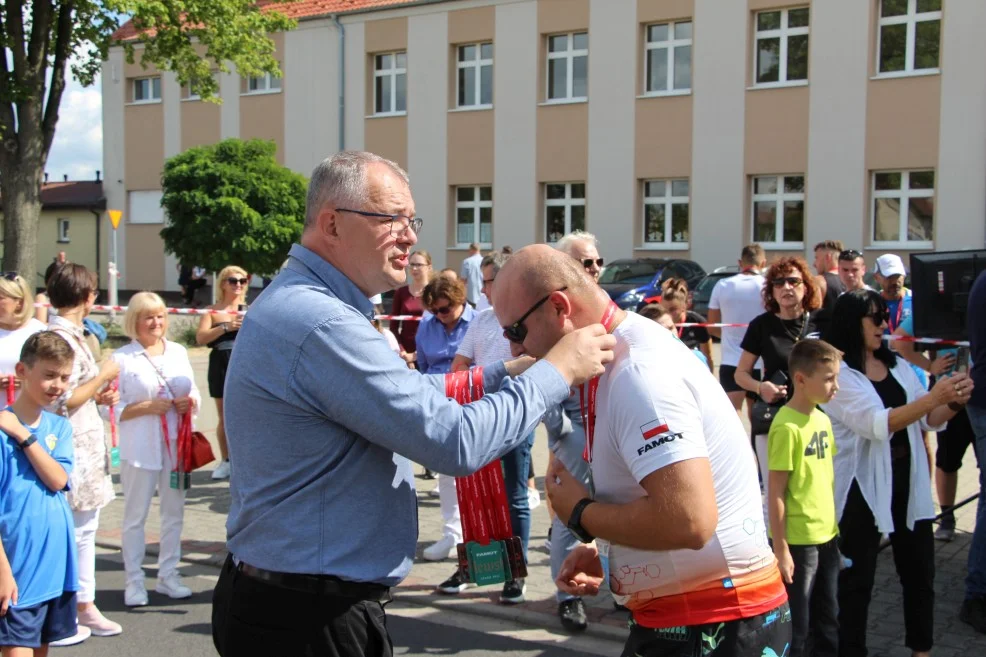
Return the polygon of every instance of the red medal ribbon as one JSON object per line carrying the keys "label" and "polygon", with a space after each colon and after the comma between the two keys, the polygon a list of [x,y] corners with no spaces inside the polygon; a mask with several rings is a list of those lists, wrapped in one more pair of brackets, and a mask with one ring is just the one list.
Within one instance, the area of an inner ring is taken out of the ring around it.
{"label": "red medal ribbon", "polygon": [[[599,382],[599,377],[594,377],[588,383],[588,392],[586,396],[586,385],[580,386],[580,407],[586,438],[586,444],[583,455],[584,460],[591,464],[594,438],[594,431],[596,415],[596,398]],[[611,329],[611,323],[618,308],[612,300],[605,311],[600,323],[606,328],[608,333]]]}
{"label": "red medal ribbon", "polygon": [[[115,405],[110,405],[109,410],[109,419],[111,431],[111,444],[113,448],[118,447],[118,441],[117,424],[115,410]],[[110,386],[113,391],[117,391],[119,384],[119,377],[116,377],[113,381]]]}
{"label": "red medal ribbon", "polygon": [[14,403],[16,397],[15,376],[13,375],[7,375],[7,404],[8,406]]}

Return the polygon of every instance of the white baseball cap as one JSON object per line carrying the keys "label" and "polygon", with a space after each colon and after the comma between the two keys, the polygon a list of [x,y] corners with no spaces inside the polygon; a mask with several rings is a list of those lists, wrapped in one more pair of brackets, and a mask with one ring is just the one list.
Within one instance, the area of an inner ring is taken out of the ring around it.
{"label": "white baseball cap", "polygon": [[905,276],[906,272],[902,259],[898,256],[894,254],[884,254],[877,258],[875,265],[875,272],[885,277],[898,275]]}

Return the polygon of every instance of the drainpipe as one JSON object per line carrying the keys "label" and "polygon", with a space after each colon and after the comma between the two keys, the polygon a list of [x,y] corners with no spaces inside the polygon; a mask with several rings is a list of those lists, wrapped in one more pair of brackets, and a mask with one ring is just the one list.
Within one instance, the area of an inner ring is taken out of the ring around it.
{"label": "drainpipe", "polygon": [[338,93],[339,99],[338,151],[345,151],[345,86],[346,78],[345,74],[346,70],[345,65],[345,29],[336,14],[333,18],[335,24],[339,31],[339,89]]}

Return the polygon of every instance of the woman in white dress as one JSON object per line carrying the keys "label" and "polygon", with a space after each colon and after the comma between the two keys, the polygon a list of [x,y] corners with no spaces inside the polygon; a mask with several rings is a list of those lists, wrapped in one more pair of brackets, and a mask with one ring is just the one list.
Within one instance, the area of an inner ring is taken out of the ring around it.
{"label": "woman in white dress", "polygon": [[[22,347],[29,336],[45,329],[46,325],[34,318],[34,296],[31,289],[23,278],[15,272],[7,272],[0,276],[0,371],[1,383],[5,389],[14,373],[14,367],[19,360]],[[13,377],[14,385],[18,385],[16,377]]]}
{"label": "woman in white dress", "polygon": [[139,292],[130,300],[124,320],[125,332],[132,342],[116,351],[112,357],[120,366],[120,402],[118,406],[121,461],[121,478],[125,498],[122,543],[126,582],[124,601],[127,606],[143,606],[149,604],[142,565],[145,554],[145,524],[153,495],[157,492],[160,505],[160,545],[156,591],[173,599],[190,598],[192,591],[182,584],[177,568],[180,556],[185,491],[171,488],[170,475],[175,470],[179,416],[197,409],[201,401],[185,347],[165,339],[168,324],[165,304],[159,296],[151,292]]}

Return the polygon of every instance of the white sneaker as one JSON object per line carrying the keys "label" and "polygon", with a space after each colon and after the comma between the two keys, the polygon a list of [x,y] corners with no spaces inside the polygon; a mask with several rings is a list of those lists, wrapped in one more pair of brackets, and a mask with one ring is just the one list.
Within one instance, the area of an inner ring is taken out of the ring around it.
{"label": "white sneaker", "polygon": [[446,535],[432,545],[424,549],[423,556],[426,560],[433,561],[439,561],[451,558],[457,557],[456,542],[454,537]]}
{"label": "white sneaker", "polygon": [[532,510],[538,507],[541,502],[541,498],[539,492],[536,488],[532,488],[528,487],[527,491],[528,495],[528,499],[529,509]]}
{"label": "white sneaker", "polygon": [[435,498],[440,498],[440,492],[438,487],[437,486],[430,491],[426,494],[430,497]]}
{"label": "white sneaker", "polygon": [[148,605],[148,595],[143,581],[137,581],[126,584],[124,600],[126,606],[131,607],[145,606]]}
{"label": "white sneaker", "polygon": [[56,641],[51,642],[47,645],[54,647],[64,647],[76,645],[83,642],[90,637],[92,633],[90,629],[83,625],[78,625],[77,631],[75,635]]}
{"label": "white sneaker", "polygon": [[223,460],[214,470],[211,476],[211,480],[222,480],[230,478],[230,460]]}
{"label": "white sneaker", "polygon": [[78,614],[78,625],[87,627],[91,632],[92,636],[103,637],[115,636],[121,634],[123,630],[121,625],[108,619],[102,615],[98,608],[93,605]]}
{"label": "white sneaker", "polygon": [[181,583],[181,577],[176,573],[164,578],[159,578],[156,585],[155,592],[163,594],[173,599],[182,599],[191,597],[192,593],[191,589]]}

